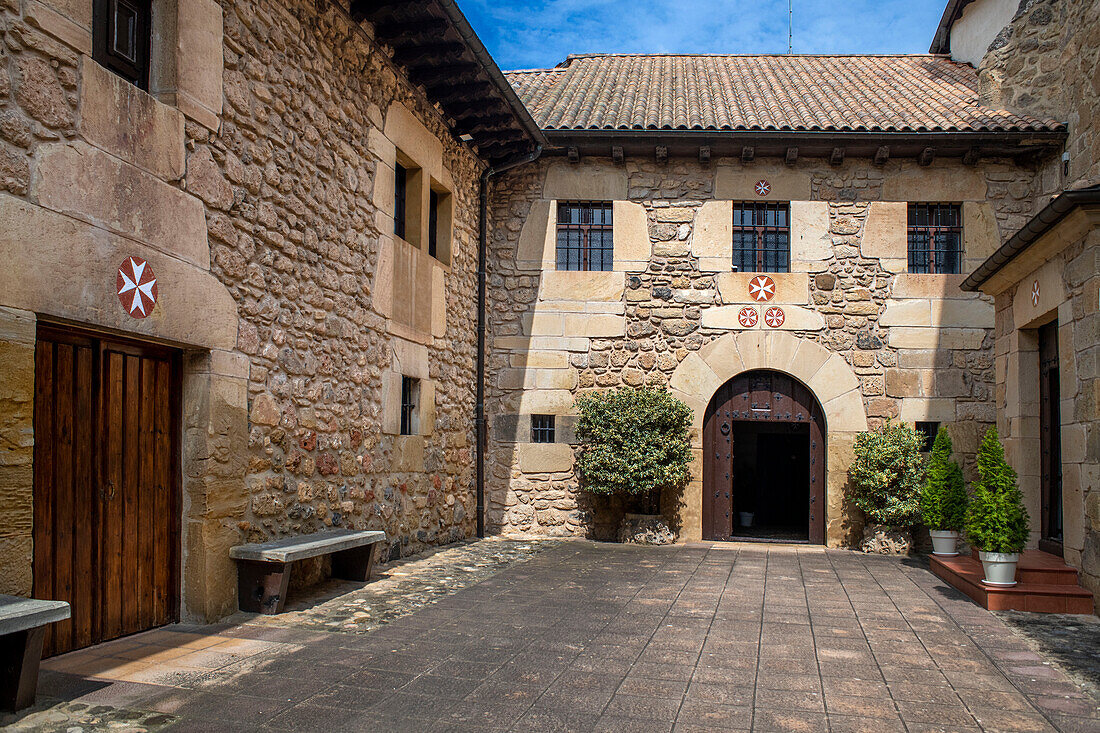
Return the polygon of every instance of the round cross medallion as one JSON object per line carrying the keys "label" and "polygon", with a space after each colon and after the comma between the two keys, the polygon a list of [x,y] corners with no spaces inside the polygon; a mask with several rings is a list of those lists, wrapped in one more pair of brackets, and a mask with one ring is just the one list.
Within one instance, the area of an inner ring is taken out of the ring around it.
{"label": "round cross medallion", "polygon": [[775,294],[775,283],[769,276],[763,275],[759,275],[750,280],[749,285],[749,294],[751,298],[757,301],[769,301]]}
{"label": "round cross medallion", "polygon": [[747,306],[740,309],[738,316],[739,323],[744,327],[750,328],[756,325],[758,321],[758,313],[756,309],[750,306]]}
{"label": "round cross medallion", "polygon": [[785,320],[785,314],[782,308],[776,307],[769,307],[765,313],[764,318],[768,326],[772,328],[777,328],[783,324]]}
{"label": "round cross medallion", "polygon": [[770,184],[767,180],[763,179],[756,182],[755,187],[755,191],[758,196],[763,197],[767,196],[770,192]]}

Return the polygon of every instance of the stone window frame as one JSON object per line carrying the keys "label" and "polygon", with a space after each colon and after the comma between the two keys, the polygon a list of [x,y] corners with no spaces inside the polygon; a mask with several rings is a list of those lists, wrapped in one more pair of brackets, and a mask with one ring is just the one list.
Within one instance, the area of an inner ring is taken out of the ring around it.
{"label": "stone window frame", "polygon": [[[553,223],[555,242],[555,268],[559,271],[602,272],[613,271],[615,267],[614,234],[615,230],[614,201],[570,200],[558,200],[556,204],[555,217]],[[573,209],[581,213],[581,222],[564,221],[564,210]],[[580,233],[580,241],[577,247],[569,246],[568,237],[569,232]],[[569,254],[570,250],[577,250],[579,254],[578,268],[571,267]],[[597,249],[592,246],[592,235],[595,231],[600,233],[600,245]],[[599,251],[600,267],[593,267],[593,250]],[[598,211],[604,220],[598,223],[594,220]],[[609,235],[612,240],[609,247],[606,240]],[[566,256],[563,268],[563,249]],[[563,247],[563,233],[567,240]]]}
{"label": "stone window frame", "polygon": [[[731,264],[738,249],[735,245],[736,236],[739,232],[744,233],[751,230],[755,235],[755,243],[753,251],[757,264],[751,269],[741,269],[736,264],[732,264],[734,272],[791,273],[792,250],[791,201],[733,201],[730,243]],[[764,258],[760,255],[767,252],[764,242],[764,236],[770,232],[785,234],[786,242],[786,263],[777,262],[781,258],[777,256],[776,269],[768,269],[766,263],[760,268]],[[757,224],[755,220],[758,211],[766,215],[770,211],[784,214],[785,222],[783,226],[777,225]],[[742,220],[745,212],[753,211],[753,223],[749,225],[737,223],[738,211],[742,212]]]}
{"label": "stone window frame", "polygon": [[[94,0],[92,17],[93,31],[92,50],[94,61],[143,91],[148,91],[153,43],[152,20],[152,0]],[[129,10],[133,13],[134,55],[132,59],[117,51],[117,43],[113,42],[118,29],[118,14],[123,10]]]}
{"label": "stone window frame", "polygon": [[[428,166],[422,164],[400,147],[395,146],[395,151],[392,212],[393,220],[393,236],[429,256],[446,268],[450,267],[452,256],[452,235],[454,223],[453,192],[450,187],[430,174]],[[397,191],[403,176],[404,192]],[[398,217],[403,215],[402,227],[398,227]]]}
{"label": "stone window frame", "polygon": [[400,425],[400,434],[404,436],[419,434],[420,382],[419,378],[402,375],[401,380]]}
{"label": "stone window frame", "polygon": [[[962,273],[966,256],[965,246],[966,240],[964,202],[922,201],[907,201],[906,206],[906,273],[928,275],[957,275]],[[933,238],[926,235],[939,229],[948,230],[956,235],[957,241],[952,268],[941,270],[936,268],[935,263]],[[948,226],[918,225],[913,223],[914,213],[920,207],[925,207],[932,211],[940,209],[953,209],[958,225]],[[924,272],[913,269],[914,237],[924,234],[927,247],[928,269]]]}
{"label": "stone window frame", "polygon": [[556,416],[552,414],[532,414],[530,417],[530,443],[548,444],[557,442],[556,437]]}

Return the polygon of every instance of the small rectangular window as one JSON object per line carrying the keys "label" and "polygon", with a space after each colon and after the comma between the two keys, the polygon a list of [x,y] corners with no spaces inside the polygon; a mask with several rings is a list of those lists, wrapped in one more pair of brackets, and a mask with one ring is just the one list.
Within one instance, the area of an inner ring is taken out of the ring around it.
{"label": "small rectangular window", "polygon": [[940,426],[940,422],[916,422],[915,427],[916,431],[921,434],[924,440],[922,451],[927,452],[931,452],[934,442]]}
{"label": "small rectangular window", "polygon": [[735,202],[733,206],[733,225],[732,262],[735,272],[790,272],[790,242],[789,203],[739,203]]}
{"label": "small rectangular window", "polygon": [[150,47],[151,41],[151,0],[93,0],[93,57],[95,61],[141,89],[148,89]]}
{"label": "small rectangular window", "polygon": [[611,202],[559,202],[557,208],[557,269],[572,271],[611,271],[613,264],[613,227]]}
{"label": "small rectangular window", "polygon": [[400,435],[414,435],[419,433],[419,394],[420,390],[419,379],[403,376],[401,389],[400,430]]}
{"label": "small rectangular window", "polygon": [[908,205],[908,271],[912,273],[933,274],[952,274],[960,272],[960,258],[962,247],[962,221],[961,206],[957,204],[912,204]]}
{"label": "small rectangular window", "polygon": [[531,441],[534,443],[555,443],[555,415],[531,415]]}
{"label": "small rectangular window", "polygon": [[429,189],[429,211],[428,234],[428,252],[430,256],[437,257],[439,234],[438,230],[439,224],[439,213],[440,195],[433,189]]}
{"label": "small rectangular window", "polygon": [[398,162],[395,166],[394,195],[394,234],[402,239],[406,239],[406,205],[408,170]]}

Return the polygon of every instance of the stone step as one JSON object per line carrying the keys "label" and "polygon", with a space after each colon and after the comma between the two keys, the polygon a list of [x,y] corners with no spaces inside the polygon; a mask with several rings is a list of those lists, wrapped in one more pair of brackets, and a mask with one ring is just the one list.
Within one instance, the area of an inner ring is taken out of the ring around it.
{"label": "stone step", "polygon": [[[1007,588],[988,586],[981,582],[984,572],[977,557],[960,556],[948,557],[931,556],[930,563],[932,572],[985,608],[992,610],[1014,610],[1049,613],[1092,614],[1094,608],[1092,594],[1077,584],[1076,571],[1072,569],[1072,582],[1064,582],[1069,576],[1061,559],[1047,553],[1028,551],[1021,560],[1017,575],[1018,585]],[[1035,553],[1048,557],[1035,557]]]}

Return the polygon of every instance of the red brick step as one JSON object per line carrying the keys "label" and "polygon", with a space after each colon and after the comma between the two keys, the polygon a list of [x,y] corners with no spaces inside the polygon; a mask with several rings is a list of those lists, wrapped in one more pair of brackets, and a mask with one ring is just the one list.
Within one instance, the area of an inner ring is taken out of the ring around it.
{"label": "red brick step", "polygon": [[1008,588],[998,588],[980,583],[985,574],[977,557],[960,556],[950,557],[930,556],[932,572],[988,610],[1014,610],[1052,613],[1093,614],[1093,594],[1077,585],[1077,571],[1057,556],[1036,550],[1022,552],[1017,572],[1018,585]]}

